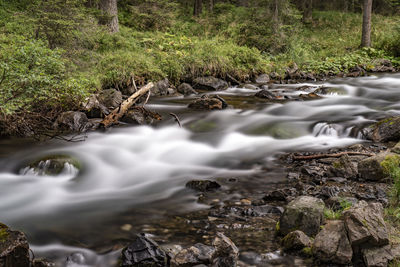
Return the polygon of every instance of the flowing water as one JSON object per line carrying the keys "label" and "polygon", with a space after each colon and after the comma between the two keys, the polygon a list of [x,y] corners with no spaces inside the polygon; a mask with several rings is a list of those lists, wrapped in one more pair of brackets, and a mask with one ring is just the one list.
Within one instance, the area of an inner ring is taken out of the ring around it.
{"label": "flowing water", "polygon": [[[61,266],[111,266],[119,252],[97,253],[87,248],[104,248],[112,240],[132,238],[132,234],[119,230],[121,225],[128,224],[138,227],[144,226],[156,218],[161,218],[166,214],[176,214],[206,208],[196,202],[196,198],[191,191],[185,189],[185,183],[190,179],[221,177],[245,177],[262,171],[259,167],[275,158],[279,153],[297,151],[317,151],[363,142],[362,135],[357,132],[357,127],[388,116],[400,114],[400,74],[349,79],[340,79],[318,84],[286,85],[275,85],[271,90],[281,95],[292,96],[317,91],[323,98],[310,101],[288,101],[280,103],[270,103],[253,97],[255,90],[233,88],[217,93],[233,107],[224,111],[208,112],[196,112],[188,110],[185,105],[192,99],[183,97],[156,99],[146,107],[162,114],[165,119],[156,127],[140,126],[128,126],[104,132],[89,133],[85,142],[50,141],[44,144],[37,144],[24,140],[0,140],[0,221],[26,233],[36,255],[48,257],[58,261]],[[46,172],[49,162],[41,161],[39,171],[28,167],[29,163],[42,158],[57,155],[68,155],[79,161],[80,171],[72,164],[66,163],[60,175],[50,175]],[[179,127],[169,115],[170,111],[177,114],[183,126]],[[295,89],[303,85],[310,85],[300,90]]]}

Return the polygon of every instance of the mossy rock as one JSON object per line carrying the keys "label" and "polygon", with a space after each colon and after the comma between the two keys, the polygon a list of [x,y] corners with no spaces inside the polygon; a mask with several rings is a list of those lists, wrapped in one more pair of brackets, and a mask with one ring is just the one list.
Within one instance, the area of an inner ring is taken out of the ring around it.
{"label": "mossy rock", "polygon": [[386,142],[393,141],[397,142],[400,141],[400,116],[395,116],[397,117],[392,117],[381,120],[371,126],[370,125],[370,130],[368,133],[368,138],[374,141],[375,142]]}
{"label": "mossy rock", "polygon": [[50,156],[43,157],[37,160],[36,160],[28,165],[28,168],[32,169],[37,173],[40,175],[58,175],[62,173],[67,163],[79,170],[82,168],[80,161],[76,158],[68,155],[52,155]]}

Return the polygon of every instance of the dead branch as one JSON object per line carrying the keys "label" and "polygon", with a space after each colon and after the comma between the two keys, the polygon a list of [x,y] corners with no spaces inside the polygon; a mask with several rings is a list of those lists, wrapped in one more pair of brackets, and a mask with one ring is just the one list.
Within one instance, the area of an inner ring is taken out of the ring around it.
{"label": "dead branch", "polygon": [[348,152],[344,152],[329,154],[319,154],[303,156],[293,156],[292,160],[310,160],[314,159],[331,158],[337,158],[341,157],[345,155],[352,155],[369,156],[373,156],[376,154],[370,153],[358,152],[346,151]]}
{"label": "dead branch", "polygon": [[114,109],[111,113],[104,118],[100,124],[106,128],[107,128],[112,125],[117,123],[119,119],[123,117],[123,115],[127,112],[130,107],[134,105],[139,98],[140,97],[148,92],[154,85],[151,81],[150,83],[143,87],[138,91],[133,94],[121,104],[118,108]]}
{"label": "dead branch", "polygon": [[169,114],[173,117],[174,117],[176,122],[178,123],[179,127],[183,128],[182,127],[182,126],[178,116],[176,114],[172,113]]}
{"label": "dead branch", "polygon": [[151,93],[151,92],[149,89],[147,97],[145,101],[142,106],[143,107],[146,105],[150,97]]}

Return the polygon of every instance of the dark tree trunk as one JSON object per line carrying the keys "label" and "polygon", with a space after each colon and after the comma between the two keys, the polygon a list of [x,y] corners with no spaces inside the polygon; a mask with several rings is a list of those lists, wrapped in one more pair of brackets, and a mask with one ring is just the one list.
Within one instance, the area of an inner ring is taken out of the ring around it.
{"label": "dark tree trunk", "polygon": [[106,19],[107,24],[109,28],[112,33],[119,32],[118,10],[117,5],[117,0],[100,0],[99,5],[100,9],[107,18]]}
{"label": "dark tree trunk", "polygon": [[209,10],[212,14],[213,13],[214,7],[214,0],[209,0]]}
{"label": "dark tree trunk", "polygon": [[202,9],[203,5],[202,0],[195,0],[194,9],[194,16],[198,16],[201,15],[202,11]]}
{"label": "dark tree trunk", "polygon": [[274,25],[274,29],[275,33],[277,33],[279,29],[279,0],[274,0],[274,13],[273,17]]}
{"label": "dark tree trunk", "polygon": [[306,23],[311,23],[313,19],[312,17],[313,5],[313,0],[303,0],[303,22]]}
{"label": "dark tree trunk", "polygon": [[370,47],[371,45],[371,24],[372,10],[372,6],[373,0],[364,0],[363,9],[363,17],[362,32],[362,36],[361,47]]}

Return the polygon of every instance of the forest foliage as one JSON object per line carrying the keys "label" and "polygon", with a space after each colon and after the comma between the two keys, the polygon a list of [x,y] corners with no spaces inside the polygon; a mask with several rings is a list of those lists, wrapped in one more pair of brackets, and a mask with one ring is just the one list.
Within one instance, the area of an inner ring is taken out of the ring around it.
{"label": "forest foliage", "polygon": [[348,71],[355,66],[362,65],[372,69],[376,58],[387,58],[400,65],[400,18],[398,14],[399,0],[375,0],[372,35],[373,48],[359,49],[361,34],[362,13],[360,1],[314,1],[311,22],[303,22],[304,11],[298,1],[279,1],[279,11],[272,0],[216,1],[212,10],[206,8],[206,0],[202,14],[193,17],[193,0],[118,0],[119,33],[111,34],[103,24],[104,16],[97,8],[97,1],[61,0],[0,0],[0,119],[21,112],[34,112],[43,113],[75,108],[89,94],[101,89],[122,86],[132,74],[142,84],[150,80],[156,81],[166,77],[175,84],[179,84],[184,77],[209,75],[224,77],[228,74],[240,80],[246,80],[257,74],[275,72],[282,75],[288,66],[295,63],[306,72],[335,74]]}

